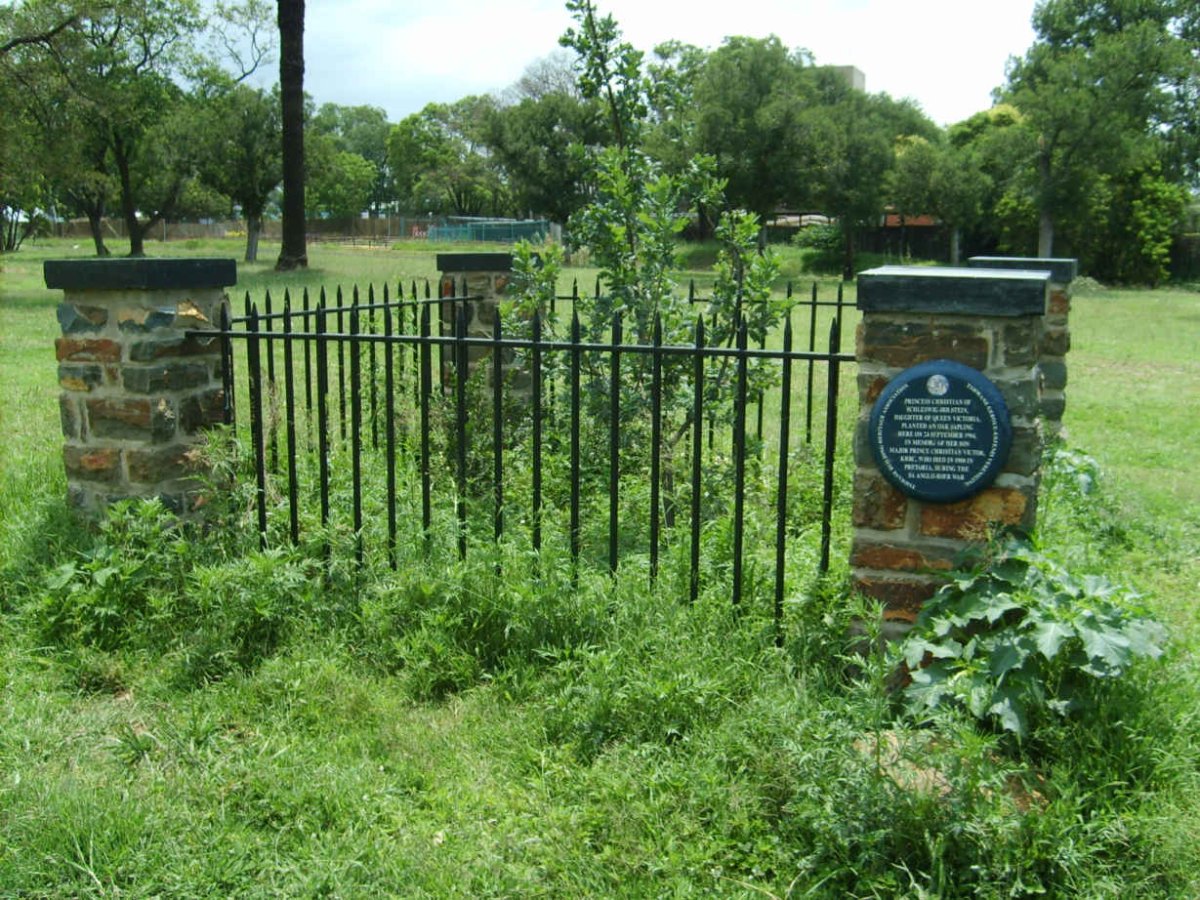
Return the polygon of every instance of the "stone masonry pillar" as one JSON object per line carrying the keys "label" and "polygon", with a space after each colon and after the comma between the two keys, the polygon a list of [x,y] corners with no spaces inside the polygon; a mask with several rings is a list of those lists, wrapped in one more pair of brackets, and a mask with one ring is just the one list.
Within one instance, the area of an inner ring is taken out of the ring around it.
{"label": "stone masonry pillar", "polygon": [[[888,266],[858,275],[858,306],[863,316],[857,332],[858,382],[860,413],[855,442],[852,565],[854,589],[881,602],[887,634],[902,634],[943,580],[938,574],[951,568],[954,557],[968,544],[984,540],[995,525],[1031,528],[1035,523],[1042,442],[1038,366],[1049,277],[1046,272]],[[1011,448],[991,483],[966,498],[944,503],[919,499],[893,485],[881,471],[872,448],[869,421],[874,404],[892,380],[909,368],[931,361],[951,361],[983,374],[999,391],[1011,422]]]}
{"label": "stone masonry pillar", "polygon": [[[441,275],[439,297],[460,296],[469,296],[477,299],[444,303],[442,307],[442,327],[445,334],[454,334],[455,320],[460,304],[466,307],[468,337],[492,338],[500,302],[511,277],[512,255],[507,253],[464,253],[460,254],[437,254],[437,265]],[[491,352],[487,347],[475,346],[469,348],[469,357],[472,368],[478,359]]]}
{"label": "stone masonry pillar", "polygon": [[56,342],[65,464],[70,502],[90,517],[100,514],[108,503],[124,498],[157,497],[178,513],[191,512],[200,497],[199,445],[203,442],[203,428],[223,422],[224,402],[220,340],[188,332],[219,329],[221,307],[228,303],[224,288],[236,282],[236,263],[226,259],[47,260],[43,271],[47,287],[64,290],[58,314],[62,335]]}
{"label": "stone masonry pillar", "polygon": [[1038,366],[1042,379],[1042,419],[1045,436],[1048,441],[1065,436],[1063,423],[1066,401],[1065,391],[1067,380],[1066,356],[1070,347],[1069,315],[1071,303],[1071,284],[1078,274],[1078,261],[1070,258],[1041,259],[1028,257],[973,257],[967,262],[970,267],[996,269],[1046,271],[1050,273],[1049,296]]}

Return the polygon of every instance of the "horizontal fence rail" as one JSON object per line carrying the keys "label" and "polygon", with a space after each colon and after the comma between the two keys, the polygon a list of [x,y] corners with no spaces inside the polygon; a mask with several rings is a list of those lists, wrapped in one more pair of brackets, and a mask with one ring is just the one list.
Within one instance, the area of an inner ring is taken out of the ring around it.
{"label": "horizontal fence rail", "polygon": [[[355,562],[379,552],[395,568],[399,541],[416,539],[425,555],[447,552],[465,560],[474,545],[522,540],[539,557],[549,541],[569,556],[575,578],[583,565],[616,570],[632,557],[645,562],[651,583],[660,581],[664,551],[675,547],[691,602],[714,576],[705,566],[706,528],[723,521],[719,554],[733,605],[741,605],[747,578],[747,527],[752,528],[755,552],[771,542],[773,617],[782,622],[789,544],[814,521],[797,522],[795,476],[804,476],[819,514],[818,573],[829,569],[840,366],[855,359],[840,351],[843,299],[796,298],[788,288],[789,311],[778,331],[752,339],[744,317],[717,330],[692,286],[688,297],[698,311],[685,340],[666,343],[658,316],[643,343],[629,338],[619,313],[584,340],[578,286],[526,320],[494,311],[490,334],[468,333],[468,305],[483,300],[466,292],[440,297],[414,282],[408,288],[321,293],[314,303],[306,290],[296,306],[286,292],[279,310],[268,292],[260,306],[247,295],[244,315],[221,320],[227,423],[237,425],[240,397],[249,407],[246,420],[255,468],[255,516],[261,547],[281,539],[300,544],[309,522],[327,535],[348,513]],[[818,315],[829,318],[823,347],[818,349]],[[794,425],[795,404],[804,406],[803,432]],[[814,422],[823,408],[823,429],[814,448]],[[246,367],[243,393],[234,367]]]}

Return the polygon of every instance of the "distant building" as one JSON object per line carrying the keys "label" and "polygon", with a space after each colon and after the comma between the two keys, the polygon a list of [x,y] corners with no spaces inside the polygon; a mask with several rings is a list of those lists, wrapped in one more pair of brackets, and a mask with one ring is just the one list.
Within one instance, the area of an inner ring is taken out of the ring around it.
{"label": "distant building", "polygon": [[831,66],[830,68],[844,78],[849,86],[854,89],[865,92],[866,88],[865,74],[860,70],[853,66]]}

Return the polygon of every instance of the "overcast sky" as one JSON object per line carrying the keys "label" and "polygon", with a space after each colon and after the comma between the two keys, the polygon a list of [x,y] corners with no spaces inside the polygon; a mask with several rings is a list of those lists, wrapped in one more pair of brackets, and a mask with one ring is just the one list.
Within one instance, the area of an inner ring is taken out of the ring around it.
{"label": "overcast sky", "polygon": [[[763,37],[775,33],[788,48],[808,48],[818,64],[853,65],[865,73],[867,90],[915,100],[938,124],[951,124],[991,105],[991,90],[1003,83],[1007,58],[1024,53],[1033,40],[1030,18],[1035,0],[681,0],[598,0],[599,11],[613,14],[628,41],[644,51],[670,38],[713,50],[729,35]],[[499,92],[516,81],[529,63],[556,51],[558,38],[572,22],[560,0],[310,0],[306,4],[306,91],[318,102],[382,106],[394,122],[434,101],[451,102],[469,94]]]}

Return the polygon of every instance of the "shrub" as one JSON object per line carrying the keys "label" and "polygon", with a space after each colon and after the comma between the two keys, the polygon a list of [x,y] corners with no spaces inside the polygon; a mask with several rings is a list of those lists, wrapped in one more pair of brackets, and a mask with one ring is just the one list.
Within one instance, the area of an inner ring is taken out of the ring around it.
{"label": "shrub", "polygon": [[1100,685],[1123,674],[1136,657],[1156,658],[1162,653],[1165,631],[1138,602],[1136,595],[1099,576],[1073,577],[1023,539],[1013,537],[989,551],[975,568],[959,571],[926,605],[900,650],[913,678],[905,693],[909,706],[918,711],[960,706],[976,717],[1024,739],[1047,712],[1063,717],[1094,705]]}

